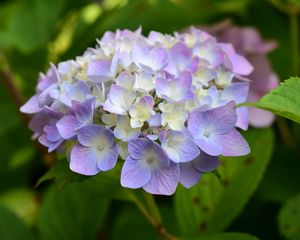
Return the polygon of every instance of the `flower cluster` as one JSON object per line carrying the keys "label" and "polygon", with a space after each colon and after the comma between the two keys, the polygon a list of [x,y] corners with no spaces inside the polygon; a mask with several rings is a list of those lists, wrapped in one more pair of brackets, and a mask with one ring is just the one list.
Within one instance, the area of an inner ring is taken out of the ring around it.
{"label": "flower cluster", "polygon": [[[205,29],[222,42],[230,43],[235,47],[236,52],[246,57],[254,68],[253,72],[248,76],[251,80],[249,93],[248,97],[248,101],[253,102],[257,101],[268,92],[279,85],[279,80],[277,75],[272,69],[272,67],[266,55],[271,51],[275,49],[277,45],[275,41],[264,41],[257,30],[251,27],[239,27],[234,25],[228,21],[223,21]],[[276,117],[271,112],[251,107],[249,110],[249,122],[252,127],[265,127],[270,126]]]}
{"label": "flower cluster", "polygon": [[179,182],[188,188],[197,183],[202,174],[214,170],[219,164],[218,156],[241,156],[249,153],[249,146],[236,127],[244,130],[248,129],[248,117],[247,108],[236,108],[236,105],[246,101],[249,89],[249,81],[244,77],[251,73],[253,69],[250,63],[243,57],[237,53],[231,44],[218,43],[215,38],[203,31],[192,28],[187,32],[182,34],[164,35],[158,32],[151,32],[148,37],[142,36],[140,28],[136,32],[125,30],[105,33],[95,49],[89,49],[81,56],[73,60],[59,63],[56,68],[53,64],[46,75],[41,74],[37,85],[36,92],[21,109],[23,113],[34,114],[30,124],[30,128],[40,143],[48,148],[49,152],[59,149],[67,151],[71,170],[84,175],[92,175],[115,168],[118,156],[125,160],[121,174],[121,185],[130,188],[142,188],[149,193],[156,194],[170,195],[174,193]]}

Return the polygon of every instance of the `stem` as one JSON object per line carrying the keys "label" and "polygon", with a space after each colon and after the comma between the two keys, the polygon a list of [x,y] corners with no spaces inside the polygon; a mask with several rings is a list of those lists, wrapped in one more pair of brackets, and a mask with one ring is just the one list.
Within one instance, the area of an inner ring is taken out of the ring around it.
{"label": "stem", "polygon": [[148,221],[151,225],[155,226],[155,224],[156,224],[154,219],[149,213],[145,206],[143,204],[136,196],[131,190],[128,190],[128,193],[131,199],[136,206]]}
{"label": "stem", "polygon": [[290,25],[291,37],[291,41],[293,65],[293,70],[295,75],[298,75],[299,73],[299,53],[300,55],[299,48],[299,32],[298,15],[298,11],[293,11],[289,13],[290,17]]}
{"label": "stem", "polygon": [[164,226],[162,222],[162,219],[158,208],[152,195],[147,193],[144,193],[144,197],[146,202],[147,208],[144,205],[138,198],[131,190],[128,190],[128,194],[129,194],[133,202],[148,221],[155,229],[161,237],[162,237],[166,240],[179,240],[174,236],[167,231]]}
{"label": "stem", "polygon": [[151,210],[154,218],[155,218],[157,222],[161,223],[162,221],[161,215],[157,206],[154,198],[153,195],[150,194],[146,192],[144,192],[144,195],[146,202],[147,205],[149,210]]}

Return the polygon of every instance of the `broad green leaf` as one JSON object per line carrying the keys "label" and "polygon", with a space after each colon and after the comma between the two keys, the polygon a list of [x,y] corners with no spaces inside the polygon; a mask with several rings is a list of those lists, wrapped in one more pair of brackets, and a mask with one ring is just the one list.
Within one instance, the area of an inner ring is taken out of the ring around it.
{"label": "broad green leaf", "polygon": [[32,240],[33,238],[32,234],[22,221],[12,212],[7,208],[0,204],[0,239],[3,240],[24,240],[24,239],[28,240]]}
{"label": "broad green leaf", "polygon": [[78,174],[73,172],[69,169],[69,165],[67,159],[63,159],[58,161],[51,167],[49,171],[42,176],[38,181],[36,185],[37,186],[44,182],[48,180],[54,180],[58,185],[60,189],[69,183],[76,183],[80,182],[84,188],[89,189],[95,193],[95,194],[103,196],[103,197],[129,201],[131,199],[127,189],[121,187],[120,182],[120,173],[121,163],[119,162],[114,169],[106,172],[101,172],[94,176],[89,177]]}
{"label": "broad green leaf", "polygon": [[72,172],[69,168],[69,165],[67,159],[63,159],[58,161],[51,167],[49,171],[44,174],[38,181],[36,185],[36,187],[40,185],[42,183],[49,180],[55,180],[61,188],[70,182],[83,180],[85,177],[76,173]]}
{"label": "broad green leaf", "polygon": [[127,189],[121,186],[120,181],[120,171],[118,171],[118,167],[121,165],[119,163],[115,168],[115,169],[105,172],[101,172],[97,175],[89,178],[85,180],[81,183],[85,188],[89,189],[94,192],[94,193],[102,196],[106,198],[110,198],[119,200],[130,201],[132,200],[130,191],[136,191],[134,190]]}
{"label": "broad green leaf", "polygon": [[133,207],[129,207],[121,211],[117,217],[116,221],[114,222],[111,234],[111,240],[127,239],[134,240],[159,240],[158,235],[154,229],[147,221],[137,209]]}
{"label": "broad green leaf", "polygon": [[273,144],[273,133],[271,129],[262,129],[258,130],[250,129],[245,136],[251,148],[251,152],[248,156],[232,158],[222,158],[222,163],[218,170],[221,177],[221,182],[215,174],[205,174],[202,178],[199,183],[190,189],[186,189],[180,185],[175,195],[175,207],[177,218],[181,231],[184,236],[193,236],[202,233],[213,233],[222,231],[235,219],[247,202],[255,190],[262,177],[271,156]]}
{"label": "broad green leaf", "polygon": [[298,195],[294,197],[287,201],[287,202],[283,207],[280,212],[279,217],[279,227],[282,234],[288,239],[292,240],[296,240],[300,239],[300,194],[298,194]]}
{"label": "broad green leaf", "polygon": [[300,123],[300,78],[296,77],[291,77],[291,78],[282,83],[281,85],[260,99],[260,101],[253,103],[249,103],[249,106],[252,106],[268,110],[274,113],[294,121]]}
{"label": "broad green leaf", "polygon": [[[201,240],[257,240],[259,239],[255,237],[248,234],[240,233],[223,233],[219,234],[216,234],[210,235],[203,237],[202,238],[201,236]],[[200,239],[200,238],[195,238],[192,240]]]}
{"label": "broad green leaf", "polygon": [[40,235],[40,239],[45,240],[51,240],[55,239],[66,240],[96,239],[96,234],[100,231],[108,210],[109,204],[108,200],[95,195],[93,192],[86,189],[79,183],[67,185],[63,190],[58,190],[57,188],[53,188],[46,194],[42,203],[38,220],[38,228]]}

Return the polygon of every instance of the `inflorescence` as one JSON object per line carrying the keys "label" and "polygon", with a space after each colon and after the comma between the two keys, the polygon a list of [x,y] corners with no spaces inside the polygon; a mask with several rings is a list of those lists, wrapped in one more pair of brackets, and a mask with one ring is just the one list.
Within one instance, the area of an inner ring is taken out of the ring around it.
{"label": "inflorescence", "polygon": [[219,43],[214,37],[203,31],[193,28],[183,34],[165,35],[158,32],[151,32],[147,38],[143,36],[140,29],[133,31],[125,30],[113,32],[106,32],[96,48],[90,48],[82,55],[73,60],[62,62],[56,67],[52,64],[46,75],[41,73],[35,93],[21,109],[22,113],[33,114],[29,127],[34,133],[34,137],[51,152],[58,149],[67,153],[71,170],[84,175],[94,175],[114,168],[119,157],[125,160],[121,172],[121,185],[130,188],[141,188],[152,194],[170,195],[174,193],[179,182],[188,188],[197,183],[203,173],[212,171],[220,164],[218,156],[241,156],[249,153],[249,146],[243,137],[236,128],[247,130],[249,120],[247,107],[235,107],[246,101],[249,90],[249,81],[245,76],[249,75],[253,69],[250,63],[242,56],[237,53],[231,44]]}

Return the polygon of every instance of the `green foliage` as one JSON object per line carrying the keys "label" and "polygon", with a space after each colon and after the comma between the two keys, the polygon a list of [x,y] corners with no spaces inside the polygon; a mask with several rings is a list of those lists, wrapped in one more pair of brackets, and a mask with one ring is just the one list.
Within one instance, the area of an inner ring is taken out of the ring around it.
{"label": "green foliage", "polygon": [[292,240],[296,240],[300,239],[300,194],[298,194],[298,195],[294,197],[287,201],[287,202],[283,207],[280,212],[279,217],[279,227],[281,232],[287,239]]}
{"label": "green foliage", "polygon": [[72,172],[69,167],[67,159],[63,159],[58,161],[51,167],[49,171],[42,176],[38,181],[36,185],[37,186],[48,180],[53,180],[57,183],[59,188],[62,189],[66,184],[76,182],[74,183],[81,182],[82,188],[89,189],[96,194],[102,195],[103,197],[110,198],[127,201],[132,200],[127,190],[121,187],[119,179],[121,165],[119,163],[113,170],[106,172],[102,172],[95,176],[91,177],[84,176],[76,173]]}
{"label": "green foliage", "polygon": [[225,229],[240,212],[256,189],[258,184],[262,177],[271,156],[273,144],[273,132],[269,129],[264,129],[260,130],[252,130],[247,132],[246,138],[251,148],[251,152],[248,156],[236,158],[223,158],[221,166],[219,170],[221,177],[221,181],[213,174],[205,174],[199,183],[190,189],[186,189],[182,187],[179,188],[175,196],[175,207],[178,221],[181,231],[184,236],[192,236],[200,233],[210,233],[219,232]]}
{"label": "green foliage", "polygon": [[14,189],[4,193],[0,196],[0,204],[1,204],[6,207],[12,211],[26,223],[26,224],[31,226],[35,224],[38,210],[39,206],[38,201],[38,197],[35,193],[28,189],[24,188],[17,188],[19,189]]}
{"label": "green foliage", "polygon": [[39,214],[38,228],[41,239],[46,240],[58,239],[62,240],[77,239],[79,240],[84,239],[95,239],[97,234],[102,228],[108,210],[109,200],[99,197],[92,192],[84,188],[81,184],[67,185],[62,191],[55,188],[50,189],[48,193],[45,196]]}
{"label": "green foliage", "polygon": [[[258,240],[258,238],[251,236],[247,234],[237,233],[224,233],[222,234],[215,234],[203,237],[202,240]],[[195,240],[197,239],[199,238],[195,238]]]}
{"label": "green foliage", "polygon": [[76,173],[72,172],[69,167],[68,161],[65,159],[61,159],[63,160],[59,160],[40,178],[36,184],[36,188],[37,187],[44,182],[50,180],[54,180],[59,184],[60,188],[64,187],[66,184],[70,182],[83,180],[85,177]]}
{"label": "green foliage", "polygon": [[273,90],[262,98],[257,102],[248,105],[268,110],[274,113],[284,117],[292,120],[300,124],[300,94],[299,96],[300,88],[300,78],[295,77],[291,77],[291,78],[282,83],[280,86]]}
{"label": "green foliage", "polygon": [[124,209],[124,210],[120,212],[112,229],[112,240],[119,240],[120,238],[124,239],[137,240],[143,239],[144,240],[158,240],[157,234],[153,228],[136,209],[132,207],[129,207]]}
{"label": "green foliage", "polygon": [[2,240],[22,240],[24,239],[29,240],[33,240],[33,236],[29,230],[21,220],[12,212],[2,205],[0,203],[0,224],[1,222],[0,229],[0,235]]}
{"label": "green foliage", "polygon": [[28,0],[18,3],[17,2],[14,6],[10,5],[5,6],[10,9],[13,7],[13,11],[11,10],[9,15],[8,22],[5,27],[0,33],[0,45],[16,47],[21,51],[27,53],[32,51],[36,48],[47,44],[51,37],[54,29],[53,26],[56,22],[66,2],[65,0],[59,0],[51,1],[45,0],[41,1],[37,0]]}

